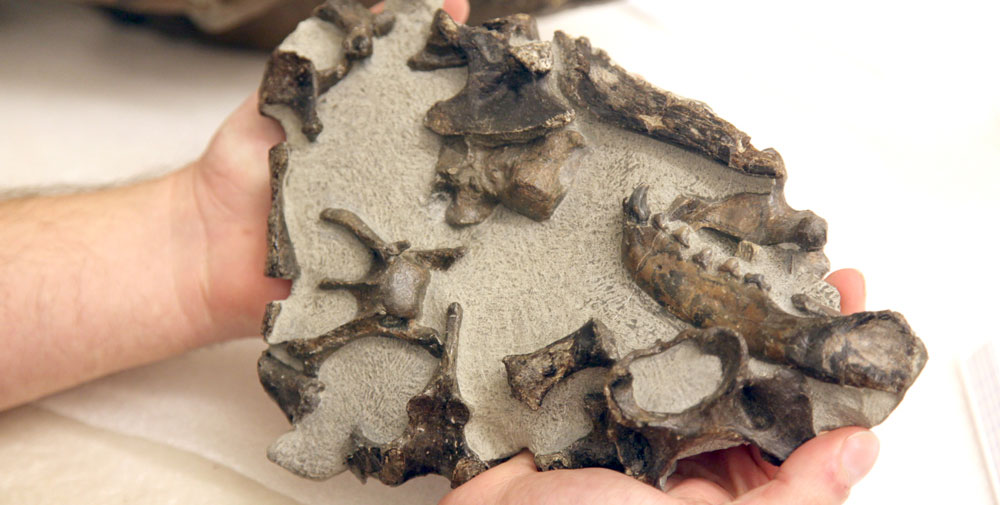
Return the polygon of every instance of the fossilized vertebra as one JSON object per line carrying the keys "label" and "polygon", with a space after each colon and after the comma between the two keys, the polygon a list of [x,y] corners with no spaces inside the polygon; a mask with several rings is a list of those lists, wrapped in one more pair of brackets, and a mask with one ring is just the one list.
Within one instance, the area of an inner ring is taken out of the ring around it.
{"label": "fossilized vertebra", "polygon": [[514,396],[534,410],[539,409],[546,394],[558,383],[579,370],[591,367],[608,366],[612,364],[610,335],[606,326],[598,320],[592,319],[577,331],[543,348],[528,354],[506,356],[503,360],[506,370],[508,382]]}
{"label": "fossilized vertebra", "polygon": [[552,44],[539,41],[535,21],[527,15],[516,15],[490,21],[478,28],[456,24],[444,11],[437,11],[431,29],[431,34],[423,50],[408,61],[412,68],[422,70],[469,65],[466,87],[454,97],[436,104],[427,112],[424,125],[446,138],[437,163],[438,187],[451,193],[453,200],[445,217],[451,225],[477,224],[486,219],[498,203],[536,220],[548,219],[565,195],[569,176],[565,173],[572,154],[586,143],[579,132],[563,128],[573,120],[576,112],[549,86],[547,77],[553,66]]}
{"label": "fossilized vertebra", "polygon": [[[612,337],[600,322],[592,320],[575,333],[531,354],[506,357],[508,379],[515,396],[533,409],[554,385],[574,372],[590,367],[610,367],[605,380],[604,397],[587,397],[586,408],[594,420],[594,427],[590,434],[561,451],[537,456],[536,463],[543,469],[597,466],[621,470],[645,482],[654,483],[673,472],[678,459],[718,448],[747,443],[755,444],[771,462],[781,462],[797,447],[814,436],[812,407],[803,375],[782,367],[770,374],[754,375],[749,371],[747,345],[737,333],[727,328],[692,329],[682,332],[669,342],[661,341],[649,348],[635,351],[620,359],[612,359],[607,351]],[[666,353],[681,344],[694,344],[700,353],[718,357],[721,367],[721,377],[716,388],[695,404],[679,412],[654,412],[641,407],[634,393],[631,367],[636,361]]]}
{"label": "fossilized vertebra", "polygon": [[355,441],[358,448],[346,458],[348,466],[361,480],[373,475],[387,485],[398,485],[413,477],[434,473],[450,479],[454,488],[487,469],[487,465],[469,450],[465,441],[464,428],[470,417],[469,409],[462,400],[455,377],[456,355],[463,309],[457,302],[449,305],[445,335],[445,346],[438,369],[424,392],[412,398],[407,405],[409,425],[401,436],[388,444],[376,444],[359,435]]}
{"label": "fossilized vertebra", "polygon": [[453,201],[446,213],[447,222],[456,225],[476,224],[486,219],[499,203],[535,220],[540,221],[550,218],[568,190],[563,172],[574,151],[585,145],[583,138],[577,131],[565,129],[529,142],[489,148],[460,137],[446,140],[442,147],[437,166],[438,180],[436,186],[453,194]]}
{"label": "fossilized vertebra", "polygon": [[[782,462],[794,449],[813,436],[811,403],[806,394],[804,377],[790,370],[780,369],[771,376],[753,377],[747,368],[748,358],[746,344],[738,334],[727,328],[686,330],[669,342],[660,342],[650,348],[633,352],[616,363],[609,373],[605,392],[613,422],[609,424],[609,434],[625,472],[645,482],[654,484],[674,471],[677,460],[712,448],[749,442],[760,448],[771,461]],[[700,352],[717,356],[722,364],[722,379],[717,389],[694,406],[677,413],[651,412],[640,407],[635,398],[630,367],[636,360],[666,352],[675,346],[691,342]]]}
{"label": "fossilized vertebra", "polygon": [[419,316],[430,278],[430,269],[446,270],[465,253],[463,247],[428,250],[411,250],[407,241],[388,243],[383,240],[355,214],[343,209],[327,209],[321,212],[322,221],[345,227],[355,235],[360,242],[371,250],[373,259],[370,270],[365,277],[357,281],[345,281],[324,278],[319,285],[320,290],[346,290],[358,299],[358,313],[355,319],[324,334],[314,338],[294,340],[288,343],[286,350],[290,355],[303,361],[307,371],[314,372],[328,355],[349,342],[361,338],[379,336],[395,338],[423,346],[435,356],[441,356],[442,348],[437,330],[413,323]]}
{"label": "fossilized vertebra", "polygon": [[346,33],[343,42],[343,60],[330,69],[317,70],[312,61],[296,53],[278,50],[274,52],[268,62],[260,89],[261,112],[266,114],[266,106],[281,105],[289,108],[301,123],[301,132],[313,142],[324,128],[316,113],[316,107],[319,97],[348,74],[355,61],[367,58],[372,54],[374,37],[385,35],[391,30],[395,20],[394,15],[388,11],[378,14],[374,14],[354,0],[328,0],[314,10],[313,16],[336,25]]}

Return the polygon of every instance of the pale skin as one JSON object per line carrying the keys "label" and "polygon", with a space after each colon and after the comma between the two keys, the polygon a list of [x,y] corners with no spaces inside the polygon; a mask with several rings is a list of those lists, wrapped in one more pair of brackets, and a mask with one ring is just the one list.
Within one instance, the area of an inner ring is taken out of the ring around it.
{"label": "pale skin", "polygon": [[[139,184],[74,195],[16,199],[0,202],[0,339],[0,411],[108,374],[174,356],[203,345],[257,335],[266,302],[287,297],[290,282],[264,277],[266,219],[270,205],[267,149],[285,139],[280,126],[256,112],[256,97],[249,98],[224,122],[200,159],[169,175]],[[845,428],[822,434],[801,447],[779,468],[763,462],[755,449],[740,447],[682,460],[665,493],[612,470],[592,469],[539,472],[526,452],[488,471],[445,496],[441,505],[624,504],[843,504],[852,485],[868,473],[878,453],[878,440],[862,428]],[[844,313],[864,310],[864,280],[856,270],[839,270],[827,278],[841,292]],[[469,15],[466,0],[448,0],[446,10],[462,21]]]}

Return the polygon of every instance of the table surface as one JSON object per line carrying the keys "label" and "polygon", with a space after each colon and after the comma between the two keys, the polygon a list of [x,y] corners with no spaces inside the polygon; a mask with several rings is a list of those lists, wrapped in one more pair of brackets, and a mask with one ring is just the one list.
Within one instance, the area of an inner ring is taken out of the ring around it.
{"label": "table surface", "polygon": [[[792,207],[812,209],[831,223],[827,253],[835,268],[856,267],[867,273],[869,308],[899,310],[925,342],[932,358],[898,410],[875,431],[882,441],[882,454],[872,473],[854,490],[848,504],[990,502],[992,496],[957,371],[957,362],[998,333],[987,321],[994,309],[999,275],[993,259],[999,248],[995,222],[1000,215],[1000,72],[994,62],[1000,34],[993,25],[998,8],[969,0],[943,6],[851,1],[813,6],[802,2],[712,3],[624,0],[565,12],[539,20],[544,37],[557,28],[588,37],[625,67],[665,89],[709,103],[715,111],[754,137],[754,145],[781,150],[790,174],[786,192]],[[419,479],[398,489],[358,484],[349,475],[314,484],[293,477],[264,459],[265,447],[288,426],[257,385],[254,361],[263,344],[251,338],[113,376],[0,415],[0,503],[306,503],[433,503],[448,489],[442,478]],[[121,182],[172,170],[197,157],[221,120],[258,86],[265,55],[207,46],[117,24],[89,9],[45,1],[0,0],[0,168],[0,188],[75,187]]]}

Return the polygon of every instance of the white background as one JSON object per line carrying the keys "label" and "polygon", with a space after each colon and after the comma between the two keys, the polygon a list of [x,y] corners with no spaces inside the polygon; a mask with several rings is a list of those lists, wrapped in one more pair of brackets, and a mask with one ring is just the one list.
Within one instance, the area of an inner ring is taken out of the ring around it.
{"label": "white background", "polygon": [[[753,137],[756,147],[775,147],[782,153],[790,176],[786,191],[791,206],[812,209],[831,223],[827,253],[835,268],[857,267],[867,274],[870,309],[893,309],[904,314],[930,351],[928,367],[890,420],[875,429],[883,444],[876,468],[853,492],[849,504],[990,502],[991,495],[957,372],[958,360],[998,334],[995,326],[1000,178],[1000,90],[998,8],[985,2],[838,2],[819,6],[808,2],[670,2],[658,0],[625,0],[558,14],[540,21],[545,39],[556,28],[587,37],[625,67],[663,88],[700,100]],[[0,414],[0,503],[293,503],[291,496],[303,503],[432,503],[446,488],[442,479],[423,479],[393,491],[374,483],[362,488],[349,477],[318,485],[292,478],[263,459],[265,445],[285,429],[284,420],[256,385],[254,362],[261,343],[251,339],[112,377],[21,409]],[[115,24],[90,10],[55,3],[0,0],[0,188],[102,184],[171,171],[197,156],[221,120],[258,86],[265,55],[210,47]]]}

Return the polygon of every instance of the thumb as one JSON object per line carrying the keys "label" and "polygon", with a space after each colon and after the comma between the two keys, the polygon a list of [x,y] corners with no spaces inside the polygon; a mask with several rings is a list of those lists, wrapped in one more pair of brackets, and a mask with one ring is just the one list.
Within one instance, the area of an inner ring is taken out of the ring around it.
{"label": "thumb", "polygon": [[772,481],[749,492],[734,503],[744,505],[799,505],[805,503],[813,505],[840,505],[847,499],[851,487],[861,480],[871,469],[879,452],[879,441],[870,431],[860,428],[842,428],[816,437],[800,447],[782,465]]}

